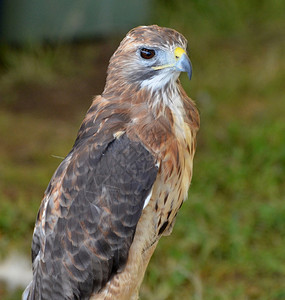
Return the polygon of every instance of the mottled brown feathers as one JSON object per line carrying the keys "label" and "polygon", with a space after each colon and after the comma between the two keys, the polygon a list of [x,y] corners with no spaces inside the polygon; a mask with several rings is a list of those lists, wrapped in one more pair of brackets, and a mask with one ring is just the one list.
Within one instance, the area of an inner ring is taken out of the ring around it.
{"label": "mottled brown feathers", "polygon": [[[186,53],[187,41],[181,34],[174,30],[153,25],[135,28],[128,33],[110,60],[106,84],[103,94],[95,98],[83,121],[72,149],[55,172],[47,188],[37,216],[32,245],[33,279],[23,295],[23,299],[51,299],[136,300],[146,268],[160,237],[171,233],[177,213],[187,196],[191,180],[197,133],[199,126],[199,115],[194,103],[185,93],[178,79],[181,70],[174,64],[178,58],[174,55],[175,49],[180,48],[189,69],[191,65]],[[154,49],[155,58],[146,62],[140,55],[141,47]]]}

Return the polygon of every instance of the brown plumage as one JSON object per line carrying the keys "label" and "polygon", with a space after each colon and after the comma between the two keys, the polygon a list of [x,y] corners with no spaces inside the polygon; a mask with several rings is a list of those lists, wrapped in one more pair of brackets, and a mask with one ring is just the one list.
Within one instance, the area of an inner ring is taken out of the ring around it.
{"label": "brown plumage", "polygon": [[196,134],[199,127],[199,115],[193,101],[186,95],[178,79],[180,72],[187,72],[191,78],[191,64],[186,52],[187,40],[175,30],[154,26],[137,27],[129,32],[110,60],[105,88],[101,96],[95,98],[82,124],[73,148],[56,171],[49,184],[39,210],[34,232],[32,248],[33,272],[33,279],[23,295],[23,299],[74,299],[121,300],[138,299],[138,293],[146,268],[160,237],[171,233],[177,213],[186,198],[191,180],[196,140]]}

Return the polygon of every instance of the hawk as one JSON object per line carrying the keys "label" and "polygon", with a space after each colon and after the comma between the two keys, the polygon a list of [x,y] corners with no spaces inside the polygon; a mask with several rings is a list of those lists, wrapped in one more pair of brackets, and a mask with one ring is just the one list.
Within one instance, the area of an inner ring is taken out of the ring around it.
{"label": "hawk", "polygon": [[131,30],[122,41],[110,60],[107,75],[106,83],[103,93],[95,98],[84,119],[72,149],[56,170],[47,188],[38,213],[33,235],[32,248],[33,278],[23,294],[23,299],[54,299],[133,300],[138,299],[139,288],[143,279],[146,268],[161,236],[171,233],[177,213],[187,196],[192,176],[193,158],[196,146],[196,136],[199,126],[199,115],[194,103],[186,94],[181,85],[178,78],[181,72],[186,72],[191,79],[192,71],[191,63],[186,53],[187,40],[175,30],[152,25],[138,27]]}

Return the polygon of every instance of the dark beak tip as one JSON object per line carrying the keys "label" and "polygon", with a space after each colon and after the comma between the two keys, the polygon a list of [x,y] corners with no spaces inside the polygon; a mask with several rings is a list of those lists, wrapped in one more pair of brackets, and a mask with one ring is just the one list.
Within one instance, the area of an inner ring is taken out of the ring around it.
{"label": "dark beak tip", "polygon": [[182,72],[186,72],[188,76],[189,80],[191,80],[192,76],[192,66],[191,62],[189,58],[186,54],[183,54],[182,56],[177,63],[176,67],[178,71]]}
{"label": "dark beak tip", "polygon": [[192,77],[192,67],[191,70],[187,72],[187,75],[189,79],[190,81]]}

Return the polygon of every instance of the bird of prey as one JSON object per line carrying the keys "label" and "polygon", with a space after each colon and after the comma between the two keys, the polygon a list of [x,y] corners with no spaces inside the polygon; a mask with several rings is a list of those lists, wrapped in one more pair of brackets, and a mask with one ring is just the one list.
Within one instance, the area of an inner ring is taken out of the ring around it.
{"label": "bird of prey", "polygon": [[106,84],[103,93],[95,98],[84,119],[72,149],[55,172],[47,188],[38,213],[33,236],[32,247],[33,279],[23,294],[23,299],[55,299],[138,300],[139,290],[147,266],[161,236],[171,233],[177,213],[187,196],[192,175],[193,159],[196,146],[196,136],[199,126],[199,115],[194,103],[186,94],[181,85],[178,78],[181,72],[186,72],[191,79],[192,67],[186,52],[187,40],[179,33],[172,29],[152,25],[138,27],[131,30],[122,41],[110,60],[107,73]]}

